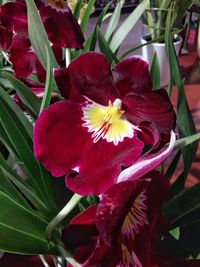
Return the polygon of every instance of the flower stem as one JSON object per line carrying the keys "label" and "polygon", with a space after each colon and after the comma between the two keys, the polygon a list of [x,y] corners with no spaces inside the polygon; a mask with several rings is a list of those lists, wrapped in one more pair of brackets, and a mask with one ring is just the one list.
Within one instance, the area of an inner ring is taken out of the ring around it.
{"label": "flower stem", "polygon": [[39,257],[42,262],[44,266],[45,267],[50,267],[45,258],[43,255],[39,255]]}
{"label": "flower stem", "polygon": [[46,235],[47,240],[49,240],[51,239],[51,235],[54,228],[70,213],[80,200],[83,197],[77,194],[74,194],[70,201],[66,204],[66,205],[53,219],[48,225],[46,229],[45,235]]}
{"label": "flower stem", "polygon": [[65,51],[65,57],[66,65],[66,69],[68,67],[71,61],[71,58],[70,49],[66,48]]}

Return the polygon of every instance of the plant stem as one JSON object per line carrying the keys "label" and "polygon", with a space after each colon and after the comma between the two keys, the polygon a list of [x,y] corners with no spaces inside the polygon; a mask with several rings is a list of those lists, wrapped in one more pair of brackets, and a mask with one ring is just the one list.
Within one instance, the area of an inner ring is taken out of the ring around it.
{"label": "plant stem", "polygon": [[68,67],[71,61],[71,58],[70,49],[66,48],[65,51],[65,55],[66,69]]}
{"label": "plant stem", "polygon": [[66,205],[54,218],[49,224],[46,229],[45,235],[46,235],[47,240],[49,240],[51,239],[51,235],[54,228],[70,213],[80,200],[83,197],[77,194],[74,194],[70,201],[66,204]]}
{"label": "plant stem", "polygon": [[61,254],[66,260],[68,262],[74,267],[79,267],[80,265],[74,260],[70,254],[71,253],[69,253],[65,250],[63,246],[59,245],[57,247]]}
{"label": "plant stem", "polygon": [[43,255],[39,255],[39,257],[45,267],[50,267],[45,258]]}

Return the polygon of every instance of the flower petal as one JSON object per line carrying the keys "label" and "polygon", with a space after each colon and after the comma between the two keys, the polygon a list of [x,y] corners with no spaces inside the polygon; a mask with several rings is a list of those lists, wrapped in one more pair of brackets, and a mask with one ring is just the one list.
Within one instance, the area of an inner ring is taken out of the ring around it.
{"label": "flower petal", "polygon": [[114,183],[116,182],[116,178],[120,173],[122,167],[126,166],[130,166],[141,154],[143,147],[143,143],[136,137],[131,138],[125,138],[123,142],[119,142],[117,146],[112,143],[109,143],[105,140],[100,140],[96,143],[89,149],[88,149],[87,153],[80,163],[79,173],[74,174],[72,175],[68,174],[66,178],[66,185],[73,191],[81,195],[95,194],[98,195],[102,193],[107,189]]}
{"label": "flower petal", "polygon": [[169,145],[164,147],[158,151],[154,153],[148,155],[148,154],[136,161],[133,165],[126,169],[122,171],[118,177],[117,182],[120,182],[128,180],[134,180],[138,179],[149,172],[155,168],[161,163],[169,156],[173,149],[176,141],[175,133],[172,130],[171,135],[171,137]]}
{"label": "flower petal", "polygon": [[26,5],[21,3],[7,3],[3,5],[2,4],[0,11],[0,20],[5,27],[9,30],[13,30],[16,32],[27,32],[28,28],[27,18],[27,14]]}
{"label": "flower petal", "polygon": [[161,89],[151,93],[141,94],[130,94],[126,95],[123,99],[123,103],[127,106],[127,110],[125,115],[127,120],[128,120],[135,125],[139,124],[140,122],[145,121],[153,122],[158,130],[161,134],[169,134],[174,127],[175,123],[175,114],[171,103],[165,90]]}
{"label": "flower petal", "polygon": [[148,63],[138,57],[134,56],[123,60],[116,65],[113,70],[113,75],[114,83],[119,90],[122,97],[123,97],[128,93],[132,92],[137,93],[143,93],[150,92],[152,87],[151,79],[150,76]]}
{"label": "flower petal", "polygon": [[57,11],[56,9],[49,6],[42,5],[39,9],[46,30],[48,35],[49,40],[54,44],[60,47],[71,48],[79,49],[83,48],[83,46],[84,38],[79,25],[75,18],[73,16],[69,8],[65,9],[65,11],[61,12]]}
{"label": "flower petal", "polygon": [[80,105],[69,101],[61,101],[63,102],[56,103],[52,105],[47,109],[42,112],[39,118],[36,123],[34,130],[34,149],[36,158],[43,163],[44,166],[55,176],[61,176],[67,173],[68,170],[75,168],[79,165],[81,160],[85,155],[92,145],[92,140],[83,126],[82,128],[82,110]]}
{"label": "flower petal", "polygon": [[119,94],[117,90],[114,86],[112,80],[112,74],[110,70],[110,67],[104,55],[99,53],[93,52],[89,52],[83,54],[74,60],[69,66],[69,71],[70,77],[72,84],[76,89],[79,93],[100,104],[104,105],[108,105],[109,101],[114,102],[115,98],[119,98]]}
{"label": "flower petal", "polygon": [[1,25],[0,27],[0,49],[5,50],[9,50],[10,46],[11,46],[12,42],[13,35],[11,31],[9,31],[3,27]]}
{"label": "flower petal", "polygon": [[29,76],[34,72],[35,72],[35,66],[37,59],[35,54],[31,47],[31,45],[27,35],[25,34],[16,34],[13,39],[13,42],[10,51],[10,60],[13,64],[13,68],[15,72],[15,74],[23,78],[27,78]]}
{"label": "flower petal", "polygon": [[133,240],[143,226],[148,223],[146,213],[146,196],[145,194],[147,181],[138,181],[136,182],[128,181],[120,183],[116,184],[111,187],[101,196],[101,200],[97,210],[96,223],[97,228],[105,243],[111,245],[121,238],[129,238],[129,236]]}

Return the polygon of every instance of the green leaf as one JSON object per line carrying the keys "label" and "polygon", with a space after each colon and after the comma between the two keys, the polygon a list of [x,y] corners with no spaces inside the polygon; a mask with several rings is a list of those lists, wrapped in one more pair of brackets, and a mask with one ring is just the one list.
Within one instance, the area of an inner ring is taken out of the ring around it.
{"label": "green leaf", "polygon": [[98,38],[99,46],[100,51],[105,55],[107,59],[111,66],[112,62],[117,63],[119,62],[117,58],[110,48],[108,43],[106,41],[104,37],[99,28],[98,26],[97,29],[97,34]]}
{"label": "green leaf", "polygon": [[36,6],[33,0],[26,0],[27,9],[28,15],[28,25],[29,37],[32,45],[43,68],[45,69],[47,68],[46,47],[47,47],[51,60],[51,62],[54,68],[58,68],[58,65],[52,50],[50,46],[48,38],[46,33],[40,16]]}
{"label": "green leaf", "polygon": [[187,258],[192,256],[195,257],[200,253],[200,220],[197,220],[193,222],[182,226],[181,228],[180,226],[180,236],[178,241],[174,238],[167,238],[162,241],[161,242],[160,246],[161,250],[166,252],[173,257],[173,256],[180,257],[187,257]]}
{"label": "green leaf", "polygon": [[[16,152],[16,160],[21,161],[21,168],[25,173],[29,180],[35,192],[41,200],[45,201],[48,207],[51,205],[50,211],[52,212],[52,217],[57,211],[54,197],[53,196],[53,178],[49,174],[36,160],[33,154],[33,149],[32,138],[28,134],[24,125],[22,118],[26,118],[22,111],[18,107],[14,101],[11,107],[9,105],[10,98],[8,94],[2,90],[0,90],[0,105],[1,103],[0,121],[6,134],[6,136],[2,130],[3,133],[10,141]],[[13,109],[16,109],[17,114],[13,112]],[[32,124],[30,128],[32,129]]]}
{"label": "green leaf", "polygon": [[47,48],[46,46],[47,63],[46,79],[45,86],[45,90],[41,105],[40,109],[40,113],[43,109],[43,108],[47,108],[49,106],[51,99],[51,97],[53,89],[54,79],[53,72],[53,68],[51,64],[50,56]]}
{"label": "green leaf", "polygon": [[179,150],[176,154],[174,158],[170,164],[164,176],[168,179],[172,179],[171,178],[174,172],[175,171],[181,156],[181,151]]}
{"label": "green leaf", "polygon": [[[14,200],[2,192],[0,192],[0,211],[1,209],[0,218],[0,250],[3,251],[20,254],[49,254],[58,255],[58,252],[55,246],[52,242],[48,243],[44,236],[44,234],[47,224],[47,222],[43,219],[29,210],[24,208],[18,203]],[[56,241],[60,239],[58,231],[53,231],[53,237]]]}
{"label": "green leaf", "polygon": [[106,41],[108,41],[112,35],[119,22],[121,13],[121,10],[123,6],[124,2],[124,0],[120,0],[122,1],[119,1],[111,18],[110,19],[110,20],[106,29],[106,31],[104,37]]}
{"label": "green leaf", "polygon": [[151,78],[153,86],[153,90],[157,90],[160,89],[160,71],[159,64],[158,60],[157,53],[155,52],[152,63],[150,71]]}
{"label": "green leaf", "polygon": [[111,49],[113,53],[115,53],[122,43],[131,30],[135,25],[136,23],[140,18],[144,12],[149,2],[149,0],[143,0],[136,8],[126,19],[122,24],[114,35],[110,44],[110,49]]}
{"label": "green leaf", "polygon": [[35,178],[39,176],[39,173],[38,164],[35,159],[32,152],[30,145],[27,141],[27,139],[24,134],[22,136],[23,130],[23,126],[22,126],[18,123],[17,119],[12,116],[10,111],[1,98],[0,100],[1,109],[0,116],[0,120],[7,135],[9,139],[14,147],[16,151],[18,156],[24,164],[23,169],[26,168],[26,173],[31,180],[33,186],[37,193],[41,196],[43,195],[39,183],[41,183],[41,181],[36,181],[36,179]]}
{"label": "green leaf", "polygon": [[10,181],[7,177],[2,171],[0,165],[0,191],[2,191],[14,199],[23,206],[27,208],[30,208],[30,206],[27,201],[26,201],[15,187]]}
{"label": "green leaf", "polygon": [[200,184],[198,184],[194,186],[187,190],[183,191],[165,203],[162,209],[163,212],[165,216],[169,219],[172,224],[184,216],[197,209],[200,208]]}
{"label": "green leaf", "polygon": [[191,144],[199,139],[200,139],[200,133],[195,133],[197,134],[194,134],[190,136],[189,136],[176,140],[176,141],[174,149],[176,149],[174,150],[182,148]]}
{"label": "green leaf", "polygon": [[96,46],[97,38],[97,29],[98,25],[100,27],[107,11],[111,4],[111,2],[104,7],[104,8],[99,16],[94,29],[90,36],[88,38],[85,42],[84,45],[84,49],[82,50],[76,51],[72,51],[72,56],[73,60],[75,58],[84,52],[89,51],[94,51]]}
{"label": "green leaf", "polygon": [[173,229],[168,232],[177,240],[179,240],[180,236],[180,227],[177,227]]}
{"label": "green leaf", "polygon": [[22,102],[25,106],[30,114],[33,118],[37,118],[38,117],[40,108],[41,102],[36,96],[34,93],[32,93],[30,89],[23,83],[15,78],[11,74],[7,72],[3,72],[2,75],[2,77],[4,77],[8,79],[16,91]]}
{"label": "green leaf", "polygon": [[[192,135],[196,133],[194,122],[185,96],[184,89],[184,84],[182,80],[178,61],[176,55],[172,39],[172,27],[170,26],[171,18],[171,12],[168,12],[166,27],[165,39],[166,49],[169,61],[170,71],[176,84],[178,91],[177,117],[178,121],[179,134],[181,138]],[[195,154],[197,150],[197,142],[194,142],[182,148],[182,153],[184,165],[183,173],[180,177],[174,184],[171,188],[175,194],[183,189],[185,180],[189,171],[194,158]],[[173,189],[175,186],[176,190]]]}
{"label": "green leaf", "polygon": [[107,4],[104,8],[99,16],[97,21],[93,32],[89,38],[90,45],[87,44],[87,40],[86,42],[86,45],[84,47],[84,51],[94,51],[96,46],[97,36],[98,28],[100,28],[103,20],[111,4],[111,2]]}
{"label": "green leaf", "polygon": [[94,5],[96,0],[89,0],[87,4],[87,7],[84,14],[80,24],[82,31],[85,32],[88,22],[89,18],[93,8],[94,8]]}
{"label": "green leaf", "polygon": [[37,196],[32,190],[32,189],[28,183],[19,176],[16,173],[8,164],[1,154],[0,155],[0,170],[2,170],[2,171],[15,186],[26,198],[33,206],[43,213],[43,215],[49,214],[48,209],[44,204]]}
{"label": "green leaf", "polygon": [[83,0],[78,0],[75,8],[73,13],[74,17],[78,20],[80,12],[81,9],[83,4]]}

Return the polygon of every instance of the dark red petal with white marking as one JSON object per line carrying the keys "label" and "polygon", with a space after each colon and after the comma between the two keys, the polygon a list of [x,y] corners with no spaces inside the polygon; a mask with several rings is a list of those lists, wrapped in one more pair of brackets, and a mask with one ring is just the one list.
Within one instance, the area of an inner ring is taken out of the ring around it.
{"label": "dark red petal with white marking", "polygon": [[113,70],[113,77],[114,83],[120,92],[121,96],[122,97],[123,97],[128,93],[132,92],[137,93],[143,93],[150,92],[152,87],[152,85],[149,71],[148,67],[149,67],[147,62],[138,57],[133,56],[123,60],[116,65]]}
{"label": "dark red petal with white marking", "polygon": [[82,159],[80,163],[79,173],[69,173],[66,178],[66,185],[73,191],[81,195],[95,194],[99,195],[107,189],[116,182],[116,179],[120,173],[122,167],[126,166],[130,166],[141,154],[144,144],[136,137],[131,138],[126,138],[121,142],[119,142],[117,146],[112,143],[108,143],[105,139],[101,139],[90,148]]}
{"label": "dark red petal with white marking", "polygon": [[101,196],[101,200],[97,212],[96,221],[96,225],[103,239],[107,244],[112,245],[121,236],[122,240],[129,237],[133,240],[140,230],[145,224],[148,224],[146,212],[146,187],[147,181],[140,182],[142,181],[137,182],[127,181],[112,186]]}
{"label": "dark red petal with white marking", "polygon": [[117,90],[113,84],[112,75],[111,70],[110,72],[110,67],[104,55],[99,53],[93,52],[89,52],[83,54],[74,60],[69,66],[69,71],[70,77],[72,84],[76,89],[79,93],[100,104],[104,105],[108,105],[109,99],[112,102],[114,102],[116,98],[119,98],[119,94]]}
{"label": "dark red petal with white marking", "polygon": [[52,105],[47,109],[42,112],[36,123],[34,130],[34,149],[36,158],[55,176],[61,176],[65,174],[68,170],[78,167],[81,163],[82,159],[83,160],[93,144],[92,140],[84,127],[82,127],[82,109],[80,105],[69,101],[61,101],[63,102],[56,103]]}

